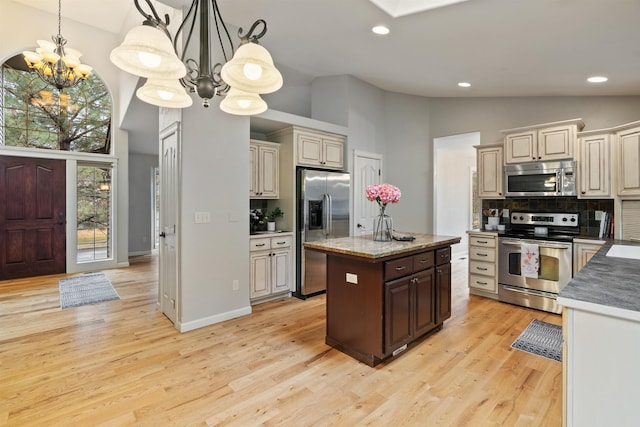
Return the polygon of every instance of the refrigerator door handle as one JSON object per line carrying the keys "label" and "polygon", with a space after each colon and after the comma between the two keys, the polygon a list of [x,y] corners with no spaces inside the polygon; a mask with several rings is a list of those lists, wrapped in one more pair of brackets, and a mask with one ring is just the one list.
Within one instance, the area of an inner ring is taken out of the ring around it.
{"label": "refrigerator door handle", "polygon": [[328,228],[327,226],[328,231],[327,235],[333,237],[333,199],[331,195],[327,193],[328,207]]}
{"label": "refrigerator door handle", "polygon": [[322,230],[323,234],[325,237],[328,235],[329,225],[330,214],[329,205],[329,196],[326,192],[322,197],[322,208],[323,216],[322,221],[323,219]]}

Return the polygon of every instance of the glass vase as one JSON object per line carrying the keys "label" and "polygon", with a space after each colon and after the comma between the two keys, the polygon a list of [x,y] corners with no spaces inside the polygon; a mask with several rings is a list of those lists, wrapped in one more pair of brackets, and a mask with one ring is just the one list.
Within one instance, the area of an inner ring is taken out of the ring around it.
{"label": "glass vase", "polygon": [[378,216],[374,217],[373,226],[373,241],[392,241],[392,232],[393,228],[392,223],[392,218],[384,213],[382,210]]}

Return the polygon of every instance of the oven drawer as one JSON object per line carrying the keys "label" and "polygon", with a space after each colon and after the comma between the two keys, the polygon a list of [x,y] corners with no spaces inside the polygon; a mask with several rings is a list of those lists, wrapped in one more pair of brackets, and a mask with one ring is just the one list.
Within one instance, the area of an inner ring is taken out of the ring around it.
{"label": "oven drawer", "polygon": [[494,263],[490,263],[474,261],[469,261],[469,274],[477,274],[495,277],[496,275],[496,267]]}
{"label": "oven drawer", "polygon": [[489,236],[469,235],[469,245],[490,248],[496,248],[496,238],[493,236]]}
{"label": "oven drawer", "polygon": [[474,274],[469,274],[469,286],[473,288],[495,293],[497,289],[496,286],[496,281],[494,277],[481,276]]}
{"label": "oven drawer", "polygon": [[495,262],[496,258],[496,253],[495,249],[487,249],[475,247],[469,247],[469,257],[471,260],[475,260],[487,262]]}

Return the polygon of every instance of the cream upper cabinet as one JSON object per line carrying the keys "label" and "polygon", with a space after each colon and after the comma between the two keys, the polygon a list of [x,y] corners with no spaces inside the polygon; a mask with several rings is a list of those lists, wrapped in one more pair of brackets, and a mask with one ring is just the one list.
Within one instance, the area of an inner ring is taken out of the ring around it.
{"label": "cream upper cabinet", "polygon": [[611,134],[605,131],[579,132],[577,145],[578,157],[578,198],[608,198],[612,196],[611,169]]}
{"label": "cream upper cabinet", "polygon": [[533,130],[525,132],[512,134],[505,136],[505,143],[504,143],[507,155],[506,163],[519,163],[535,161],[537,158],[537,132]]}
{"label": "cream upper cabinet", "polygon": [[505,136],[505,160],[506,164],[539,161],[574,159],[574,149],[577,133],[584,127],[584,123],[579,119],[569,120],[501,131]]}
{"label": "cream upper cabinet", "polygon": [[[286,153],[291,156],[295,166],[310,166],[318,168],[344,170],[344,153],[346,141],[346,137],[342,135],[298,126],[289,126],[289,127],[273,132],[267,135],[270,140],[277,141],[287,147]],[[292,151],[289,147],[293,147]]]}
{"label": "cream upper cabinet", "polygon": [[633,122],[637,126],[618,131],[616,136],[617,150],[618,187],[618,196],[640,196],[640,122]]}
{"label": "cream upper cabinet", "polygon": [[300,165],[314,166],[328,168],[342,169],[344,165],[343,157],[344,147],[344,138],[336,136],[315,132],[298,131],[296,134],[297,156],[297,164]]}
{"label": "cream upper cabinet", "polygon": [[503,144],[486,144],[475,146],[477,153],[477,185],[479,198],[504,198],[503,191]]}
{"label": "cream upper cabinet", "polygon": [[249,192],[250,198],[272,198],[274,199],[279,197],[279,144],[262,141],[251,140],[249,152],[250,154],[250,187]]}

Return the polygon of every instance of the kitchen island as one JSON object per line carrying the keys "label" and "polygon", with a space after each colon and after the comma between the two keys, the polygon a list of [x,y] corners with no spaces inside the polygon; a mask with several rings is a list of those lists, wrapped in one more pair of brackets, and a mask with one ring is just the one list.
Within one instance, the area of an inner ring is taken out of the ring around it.
{"label": "kitchen island", "polygon": [[563,426],[640,426],[638,387],[640,379],[640,259],[606,256],[613,245],[623,245],[640,249],[640,244],[626,241],[609,241],[600,249],[559,294],[557,300],[563,307],[563,375]]}
{"label": "kitchen island", "polygon": [[305,243],[305,249],[319,251],[327,254],[326,343],[331,346],[369,365],[373,366],[406,350],[410,344],[441,328],[444,321],[451,316],[451,245],[460,242],[460,237],[412,234],[416,240],[383,242],[373,241],[371,236],[346,237]]}

